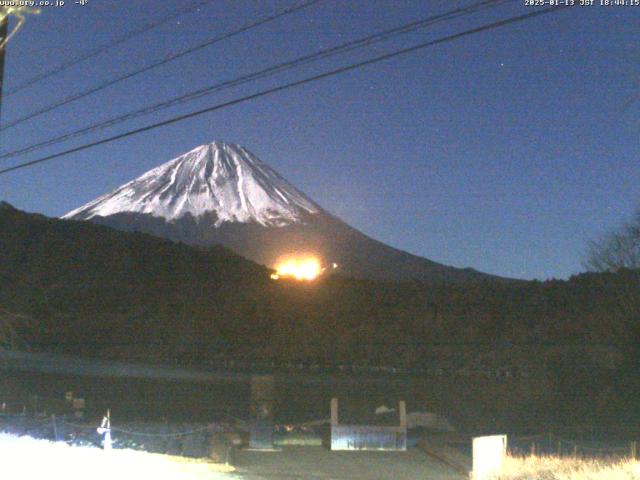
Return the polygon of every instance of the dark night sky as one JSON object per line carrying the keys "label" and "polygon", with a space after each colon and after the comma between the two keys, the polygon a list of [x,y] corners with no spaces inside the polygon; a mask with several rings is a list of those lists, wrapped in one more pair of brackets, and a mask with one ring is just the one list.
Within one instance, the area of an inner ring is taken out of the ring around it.
{"label": "dark night sky", "polygon": [[[193,147],[217,139],[244,145],[325,208],[374,238],[439,262],[519,278],[567,277],[580,271],[586,243],[629,217],[640,204],[640,69],[640,7],[578,7],[473,36],[253,101],[0,177],[0,198],[24,210],[59,216]],[[361,1],[323,0],[317,5],[185,57],[146,74],[2,132],[1,150],[14,149],[158,101],[305,54],[471,2],[373,0]],[[3,123],[206,39],[291,5],[293,1],[214,0],[204,7],[2,101]],[[188,4],[185,0],[90,0],[84,8],[69,0],[63,8],[45,7],[40,16],[30,16],[7,50],[5,88],[11,89],[30,77]],[[7,166],[122,131],[385,52],[531,10],[521,0],[466,19],[460,19],[388,42],[202,99],[24,157],[0,161],[0,166]]]}

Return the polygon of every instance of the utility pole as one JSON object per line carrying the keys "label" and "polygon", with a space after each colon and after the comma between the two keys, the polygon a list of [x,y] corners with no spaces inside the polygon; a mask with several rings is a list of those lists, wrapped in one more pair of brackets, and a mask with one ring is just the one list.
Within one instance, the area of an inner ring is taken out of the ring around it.
{"label": "utility pole", "polygon": [[0,118],[1,120],[2,102],[2,97],[4,76],[5,54],[6,50],[6,46],[5,41],[7,37],[8,31],[8,16],[5,16],[0,22],[0,45],[4,44],[4,45],[0,50]]}

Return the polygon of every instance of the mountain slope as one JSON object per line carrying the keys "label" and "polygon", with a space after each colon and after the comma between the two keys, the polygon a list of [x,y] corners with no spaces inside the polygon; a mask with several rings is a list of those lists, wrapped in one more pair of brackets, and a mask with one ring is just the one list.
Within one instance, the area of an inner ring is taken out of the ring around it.
{"label": "mountain slope", "polygon": [[342,274],[362,278],[385,280],[418,280],[442,282],[478,281],[498,278],[469,269],[460,269],[443,265],[388,246],[365,235],[325,211],[243,147],[221,142],[214,142],[199,147],[144,174],[140,177],[97,199],[65,215],[65,219],[86,220],[124,230],[139,231],[193,245],[221,244],[254,261],[273,267],[281,257],[301,253],[318,255],[324,264],[337,263]]}
{"label": "mountain slope", "polygon": [[140,177],[62,217],[85,220],[100,216],[105,217],[124,212],[148,214],[171,222],[187,215],[197,218],[204,215],[215,216],[215,228],[224,222],[256,223],[263,226],[272,227],[297,222],[302,213],[318,213],[320,208],[298,191],[258,158],[240,146],[215,142],[197,148],[177,158],[149,171]]}

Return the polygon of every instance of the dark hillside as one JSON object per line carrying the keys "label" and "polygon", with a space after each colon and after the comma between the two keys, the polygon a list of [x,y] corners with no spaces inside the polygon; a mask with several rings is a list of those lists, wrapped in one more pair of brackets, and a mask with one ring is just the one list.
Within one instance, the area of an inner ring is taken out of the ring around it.
{"label": "dark hillside", "polygon": [[[391,361],[410,364],[421,360],[416,355],[434,346],[463,344],[504,346],[517,345],[598,345],[602,348],[628,343],[632,320],[618,307],[622,294],[640,284],[638,271],[613,274],[585,274],[566,281],[506,283],[491,282],[449,285],[414,283],[387,283],[332,276],[310,284],[269,280],[270,270],[246,260],[221,247],[196,248],[137,233],[121,232],[89,223],[56,220],[6,207],[0,210],[0,303],[7,309],[27,313],[36,319],[37,330],[27,332],[34,344],[46,343],[57,348],[86,350],[100,355],[104,347],[119,343],[150,343],[175,347],[193,345],[206,347],[206,357],[216,353],[241,354],[286,360],[333,361]],[[173,348],[162,348],[157,353],[172,355]]]}
{"label": "dark hillside", "polygon": [[[0,210],[0,305],[4,311],[26,314],[31,320],[15,327],[32,349],[95,357],[207,367],[229,360],[275,364],[390,366],[451,375],[491,376],[500,375],[532,383],[526,390],[544,402],[557,398],[572,398],[583,407],[564,403],[564,415],[577,418],[594,408],[628,410],[638,380],[634,380],[639,358],[638,316],[628,315],[628,298],[640,294],[640,272],[625,271],[614,274],[584,274],[566,281],[506,283],[498,282],[446,285],[418,283],[384,283],[331,276],[310,284],[269,280],[270,271],[221,248],[196,248],[142,234],[121,232],[89,223],[57,220],[24,213],[4,205]],[[612,395],[619,390],[630,395]]]}

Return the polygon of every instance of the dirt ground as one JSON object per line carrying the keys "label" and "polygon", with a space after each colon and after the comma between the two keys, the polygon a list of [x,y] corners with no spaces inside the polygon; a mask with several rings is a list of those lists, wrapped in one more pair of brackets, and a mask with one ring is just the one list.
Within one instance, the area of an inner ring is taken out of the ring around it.
{"label": "dirt ground", "polygon": [[418,479],[441,480],[455,480],[468,478],[466,476],[431,457],[419,449],[411,449],[406,452],[333,452],[324,447],[284,447],[278,452],[266,452],[239,450],[233,452],[233,463],[239,475],[248,480],[294,479],[319,480],[412,480]]}

